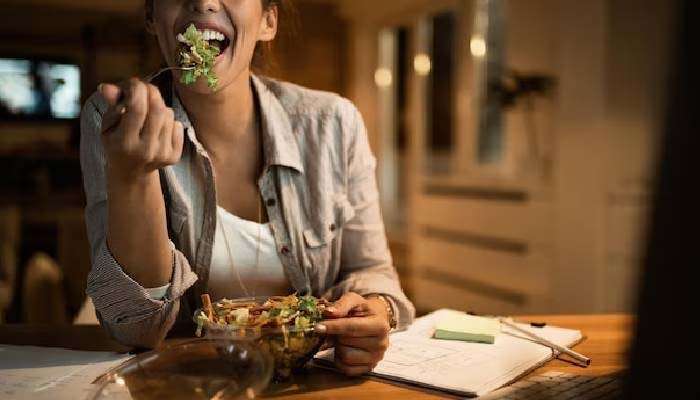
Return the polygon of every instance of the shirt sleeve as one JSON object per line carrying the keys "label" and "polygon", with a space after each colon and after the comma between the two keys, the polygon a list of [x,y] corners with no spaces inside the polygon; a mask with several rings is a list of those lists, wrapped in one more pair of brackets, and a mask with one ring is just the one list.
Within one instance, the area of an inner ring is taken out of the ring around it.
{"label": "shirt sleeve", "polygon": [[337,298],[346,292],[352,291],[364,296],[370,294],[383,294],[396,312],[397,328],[402,329],[406,327],[413,321],[415,314],[414,306],[403,291],[390,254],[380,209],[377,185],[375,176],[376,160],[371,151],[365,126],[359,111],[349,101],[345,100],[340,111],[340,116],[343,121],[343,134],[347,139],[347,160],[348,176],[347,193],[348,199],[355,212],[354,217],[343,226],[341,249],[341,267],[339,282],[325,294],[331,298]]}
{"label": "shirt sleeve", "polygon": [[154,347],[163,340],[176,320],[180,304],[180,298],[188,288],[198,279],[185,256],[170,242],[172,251],[173,273],[170,285],[164,297],[160,299],[149,296],[148,291],[126,273],[109,250],[106,240],[108,219],[106,179],[105,169],[106,163],[101,137],[101,123],[106,104],[99,94],[95,93],[87,101],[81,115],[81,133],[80,156],[86,200],[85,219],[91,254],[92,268],[88,275],[86,292],[92,299],[100,323],[115,339],[127,345],[143,347]]}

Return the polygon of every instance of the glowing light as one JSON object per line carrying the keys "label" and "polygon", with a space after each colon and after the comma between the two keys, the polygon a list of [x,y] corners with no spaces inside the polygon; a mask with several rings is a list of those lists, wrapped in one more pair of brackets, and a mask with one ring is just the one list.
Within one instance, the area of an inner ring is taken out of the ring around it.
{"label": "glowing light", "polygon": [[393,76],[391,70],[387,68],[380,68],[376,70],[374,78],[376,85],[381,88],[385,88],[391,86],[393,82]]}
{"label": "glowing light", "polygon": [[418,75],[422,76],[426,76],[431,73],[432,65],[430,57],[426,54],[417,54],[414,58],[414,69]]}
{"label": "glowing light", "polygon": [[471,38],[470,45],[471,54],[475,57],[479,57],[480,58],[485,56],[487,51],[487,46],[485,41],[483,37],[478,35],[476,35]]}

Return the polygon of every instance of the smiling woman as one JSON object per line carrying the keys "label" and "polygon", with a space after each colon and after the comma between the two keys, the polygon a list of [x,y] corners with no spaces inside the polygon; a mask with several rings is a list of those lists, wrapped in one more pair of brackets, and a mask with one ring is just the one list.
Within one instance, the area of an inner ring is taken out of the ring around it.
{"label": "smiling woman", "polygon": [[[315,330],[330,336],[329,346],[336,346],[336,365],[350,375],[370,371],[384,355],[390,328],[407,326],[414,317],[414,308],[402,291],[388,248],[378,200],[375,166],[362,117],[351,102],[333,93],[316,91],[253,74],[254,64],[277,35],[283,1],[253,0],[156,0],[147,2],[147,30],[157,38],[165,63],[175,68],[185,60],[201,72],[175,71],[159,81],[158,87],[134,78],[120,85],[104,84],[88,101],[82,113],[81,161],[87,198],[86,219],[93,263],[87,288],[103,326],[122,343],[150,347],[157,346],[177,321],[190,325],[202,293],[211,293],[214,299],[282,295],[312,295],[333,301]],[[215,75],[216,91],[210,84]]]}

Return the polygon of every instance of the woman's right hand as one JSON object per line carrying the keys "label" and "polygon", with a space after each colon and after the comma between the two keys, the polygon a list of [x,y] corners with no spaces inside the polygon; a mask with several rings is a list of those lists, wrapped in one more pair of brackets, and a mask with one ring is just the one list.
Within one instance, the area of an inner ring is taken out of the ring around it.
{"label": "woman's right hand", "polygon": [[146,177],[160,168],[177,163],[180,159],[182,151],[184,130],[183,125],[174,119],[173,109],[166,106],[158,88],[134,77],[119,85],[107,84],[100,85],[99,91],[109,105],[102,122],[103,145],[105,149],[110,180],[117,179],[126,182],[134,182]]}

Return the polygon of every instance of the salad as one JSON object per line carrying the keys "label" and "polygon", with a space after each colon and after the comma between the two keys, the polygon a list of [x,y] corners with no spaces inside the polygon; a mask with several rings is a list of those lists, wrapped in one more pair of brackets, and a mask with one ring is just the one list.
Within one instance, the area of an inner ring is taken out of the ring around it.
{"label": "salad", "polygon": [[247,332],[253,331],[259,333],[258,342],[261,348],[272,356],[275,366],[275,380],[286,380],[294,370],[300,368],[317,352],[324,338],[313,330],[315,324],[323,319],[323,311],[328,304],[326,300],[309,295],[301,296],[294,294],[287,296],[274,296],[262,301],[246,300],[231,300],[225,299],[212,303],[208,294],[202,295],[203,308],[195,313],[194,319],[197,325],[196,335],[201,336],[203,327],[215,335],[224,333],[225,337],[245,337]]}
{"label": "salad", "polygon": [[188,85],[195,83],[199,77],[205,78],[209,87],[215,90],[218,84],[218,78],[213,69],[215,59],[221,53],[220,46],[211,42],[224,41],[225,39],[222,34],[214,35],[205,35],[205,32],[198,30],[194,24],[190,24],[185,32],[177,35],[177,39],[180,44],[178,51],[178,63],[180,67],[189,69],[182,71],[181,82]]}
{"label": "salad", "polygon": [[269,298],[261,304],[253,300],[233,300],[225,299],[212,303],[208,293],[202,296],[203,307],[194,318],[197,324],[197,336],[201,336],[201,331],[204,325],[208,324],[225,325],[232,329],[247,328],[280,328],[283,332],[293,327],[297,331],[304,331],[311,330],[316,323],[322,320],[323,311],[327,304],[326,300],[309,295],[301,296],[294,294],[287,296],[274,296]]}

